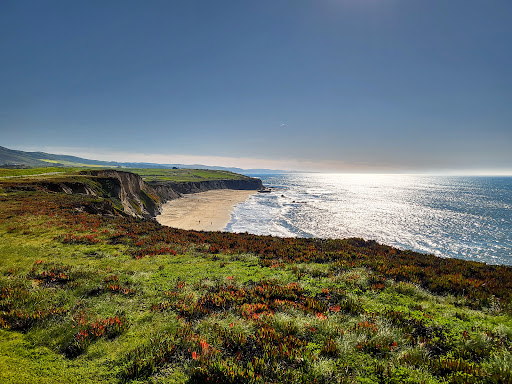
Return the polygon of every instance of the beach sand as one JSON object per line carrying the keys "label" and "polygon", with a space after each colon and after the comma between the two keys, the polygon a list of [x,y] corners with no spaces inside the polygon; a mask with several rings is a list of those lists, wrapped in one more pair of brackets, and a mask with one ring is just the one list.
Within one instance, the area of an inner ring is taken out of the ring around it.
{"label": "beach sand", "polygon": [[251,195],[257,193],[255,190],[237,190],[223,189],[183,195],[183,197],[178,199],[172,200],[163,205],[161,213],[155,218],[160,224],[177,228],[191,230],[221,231],[226,227],[230,220],[233,209],[237,204],[243,202]]}

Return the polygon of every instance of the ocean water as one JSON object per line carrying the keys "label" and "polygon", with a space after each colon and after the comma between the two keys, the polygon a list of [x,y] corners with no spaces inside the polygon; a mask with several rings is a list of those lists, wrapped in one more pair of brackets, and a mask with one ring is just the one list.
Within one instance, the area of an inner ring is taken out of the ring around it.
{"label": "ocean water", "polygon": [[451,257],[497,264],[512,265],[512,177],[467,177],[396,175],[312,174],[276,174],[272,175],[251,175],[262,179],[264,185],[276,188],[271,194],[254,194],[244,203],[237,205],[226,230],[233,232],[245,232],[286,237],[309,237],[332,238],[360,237],[367,240],[372,239],[384,244],[445,257]]}

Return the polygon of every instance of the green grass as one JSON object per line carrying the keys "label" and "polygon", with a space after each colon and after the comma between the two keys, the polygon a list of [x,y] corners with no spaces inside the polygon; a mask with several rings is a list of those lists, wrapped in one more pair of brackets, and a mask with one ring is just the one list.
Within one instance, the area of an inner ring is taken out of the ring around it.
{"label": "green grass", "polygon": [[[74,163],[70,163],[68,168],[60,167],[33,168],[25,169],[8,169],[0,168],[0,177],[27,176],[51,173],[59,173],[63,175],[69,175],[81,171],[92,169],[111,169],[135,173],[139,175],[146,181],[157,181],[188,182],[211,180],[242,180],[248,177],[227,171],[215,170],[189,169],[165,169],[121,168],[117,167],[111,168],[100,166]],[[44,160],[50,162],[56,162],[58,161]]]}
{"label": "green grass", "polygon": [[122,170],[138,174],[146,181],[162,181],[185,182],[189,182],[209,180],[232,180],[246,179],[246,176],[234,173],[228,171],[216,170],[190,169],[143,169],[127,168]]}
{"label": "green grass", "polygon": [[26,176],[33,175],[49,173],[64,173],[64,168],[60,167],[47,167],[45,168],[40,168],[18,169],[12,169],[0,168],[0,177]]}
{"label": "green grass", "polygon": [[[183,231],[162,227],[155,222],[123,217],[105,217],[84,213],[75,208],[96,201],[86,196],[17,191],[0,193],[0,381],[5,383],[50,382],[105,383],[208,383],[510,383],[512,379],[512,320],[509,284],[512,271],[507,267],[488,267],[475,263],[439,260],[427,255],[400,253],[392,248],[356,240],[283,239],[259,236]],[[441,262],[446,263],[446,270],[429,271]],[[499,276],[500,284],[493,285],[492,276]],[[399,264],[393,264],[400,255],[405,257]]]}

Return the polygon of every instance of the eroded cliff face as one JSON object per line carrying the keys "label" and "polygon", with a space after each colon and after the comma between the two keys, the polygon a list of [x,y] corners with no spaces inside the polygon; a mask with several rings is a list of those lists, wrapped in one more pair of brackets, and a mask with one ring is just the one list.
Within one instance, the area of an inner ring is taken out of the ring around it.
{"label": "eroded cliff face", "polygon": [[75,181],[64,181],[62,182],[40,182],[39,185],[44,189],[53,192],[63,192],[69,194],[81,194],[95,196],[99,195],[94,189],[94,188],[87,184]]}
{"label": "eroded cliff face", "polygon": [[[202,192],[210,190],[223,189],[248,190],[256,190],[263,189],[263,185],[260,179],[246,177],[248,178],[237,180],[232,179],[220,180],[211,180],[192,182],[150,182],[150,185],[158,191],[162,190],[171,189],[176,194],[185,194]],[[169,198],[166,200],[170,200],[173,198]]]}
{"label": "eroded cliff face", "polygon": [[151,187],[138,175],[128,172],[113,170],[94,170],[81,173],[91,175],[94,180],[101,185],[101,190],[107,193],[110,198],[118,199],[122,205],[124,212],[132,216],[149,218],[157,215],[163,202],[158,193]]}
{"label": "eroded cliff face", "polygon": [[91,176],[111,198],[118,199],[121,203],[126,214],[138,217],[154,217],[160,213],[161,206],[167,201],[180,198],[182,194],[194,193],[217,189],[257,190],[264,188],[261,180],[249,177],[237,180],[230,179],[224,180],[212,180],[192,182],[167,182],[155,181],[147,183],[138,175],[133,173],[115,170],[95,170],[91,171],[84,171],[83,173]]}
{"label": "eroded cliff face", "polygon": [[257,190],[263,188],[261,180],[249,177],[237,180],[212,180],[193,182],[156,182],[146,183],[139,175],[129,172],[114,170],[89,170],[80,172],[78,176],[73,176],[44,180],[35,180],[27,179],[20,181],[10,181],[6,187],[17,190],[43,190],[48,192],[87,195],[102,198],[92,204],[76,208],[100,214],[124,214],[141,218],[155,218],[160,212],[161,207],[166,201],[180,198],[182,194],[194,193],[216,189],[228,189]]}
{"label": "eroded cliff face", "polygon": [[149,184],[160,198],[162,202],[163,203],[167,201],[176,199],[181,197],[181,194],[176,191],[171,187],[165,184],[151,184],[152,183]]}

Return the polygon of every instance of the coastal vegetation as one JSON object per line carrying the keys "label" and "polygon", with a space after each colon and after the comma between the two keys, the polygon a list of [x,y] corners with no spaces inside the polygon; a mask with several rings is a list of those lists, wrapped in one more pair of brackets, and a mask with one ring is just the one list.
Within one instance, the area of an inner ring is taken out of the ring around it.
{"label": "coastal vegetation", "polygon": [[6,168],[0,168],[0,177],[6,178],[9,177],[17,177],[24,176],[39,175],[51,173],[65,173],[65,169],[61,167],[43,167],[41,168],[23,168],[19,169],[13,168],[8,169]]}
{"label": "coastal vegetation", "polygon": [[219,170],[193,169],[180,169],[162,168],[158,169],[148,168],[126,168],[125,171],[132,172],[138,174],[146,181],[161,181],[184,182],[192,182],[208,180],[234,180],[247,179],[248,177],[243,175],[227,171]]}
{"label": "coastal vegetation", "polygon": [[[124,168],[114,167],[110,169],[133,173],[140,175],[144,181],[193,182],[211,180],[241,180],[249,178],[243,175],[227,171],[221,170],[189,169],[155,168]],[[91,169],[97,169],[97,166],[76,166],[71,168],[55,167],[29,168],[23,169],[12,169],[0,168],[0,177],[6,178],[10,177],[33,176],[49,177],[57,174],[61,174],[66,177],[86,172]],[[101,169],[109,169],[103,167]]]}
{"label": "coastal vegetation", "polygon": [[[512,383],[512,268],[438,257],[401,250],[362,239],[299,239],[216,232],[185,231],[159,225],[155,220],[132,217],[122,212],[122,207],[104,193],[93,195],[52,191],[37,183],[54,178],[60,182],[88,184],[95,192],[104,188],[86,174],[41,176],[0,180],[0,381],[7,383],[101,382],[111,383]],[[105,211],[107,203],[118,208]],[[144,177],[155,177],[152,169]]]}

